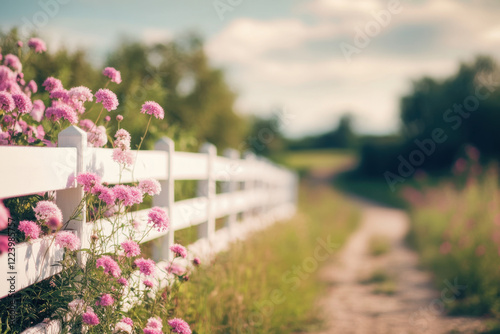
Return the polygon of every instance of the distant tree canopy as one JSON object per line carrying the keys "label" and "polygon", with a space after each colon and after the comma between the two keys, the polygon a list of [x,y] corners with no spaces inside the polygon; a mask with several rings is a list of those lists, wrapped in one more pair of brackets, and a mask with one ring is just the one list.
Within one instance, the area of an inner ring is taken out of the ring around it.
{"label": "distant tree canopy", "polygon": [[[461,64],[457,73],[443,80],[425,77],[415,81],[410,92],[401,99],[400,114],[402,124],[400,138],[382,141],[375,138],[365,144],[362,151],[361,168],[365,173],[380,176],[386,171],[396,172],[400,161],[399,155],[408,160],[413,151],[419,150],[424,153],[424,161],[421,165],[412,163],[416,169],[423,169],[429,171],[447,168],[463,153],[463,147],[467,144],[473,145],[480,151],[484,161],[500,158],[500,74],[495,60],[487,56],[478,56],[473,62]],[[438,133],[440,140],[433,139]]]}
{"label": "distant tree canopy", "polygon": [[[233,107],[236,96],[226,82],[222,71],[211,66],[203,49],[202,41],[195,35],[184,35],[176,40],[153,45],[146,45],[138,41],[125,41],[115,50],[110,53],[103,67],[110,66],[120,70],[123,82],[118,85],[111,83],[113,91],[117,94],[120,104],[117,110],[112,113],[111,127],[116,126],[115,116],[119,114],[124,116],[123,127],[129,130],[133,138],[133,144],[139,142],[148,119],[139,114],[142,103],[149,100],[157,101],[165,110],[165,120],[153,120],[145,147],[151,148],[157,138],[166,135],[174,139],[179,150],[194,149],[205,141],[213,142],[220,150],[229,147],[238,148],[245,137],[247,131],[244,119],[235,113]],[[65,87],[87,86],[94,92],[105,85],[107,79],[101,74],[102,70],[90,62],[86,53],[82,51],[70,52],[64,48],[56,51],[33,56],[25,65],[23,70],[27,79],[34,79],[42,91],[41,85],[48,76],[54,76],[60,79]],[[6,33],[0,32],[1,53],[5,55],[9,53],[17,54],[16,42],[21,38],[14,29]],[[88,118],[97,117],[98,110],[91,110]],[[45,94],[46,103],[49,95]]]}

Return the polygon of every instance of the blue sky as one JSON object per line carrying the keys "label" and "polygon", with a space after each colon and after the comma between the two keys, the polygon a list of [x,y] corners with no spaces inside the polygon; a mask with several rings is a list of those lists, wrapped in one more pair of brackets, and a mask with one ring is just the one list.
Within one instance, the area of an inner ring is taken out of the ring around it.
{"label": "blue sky", "polygon": [[[495,0],[261,0],[100,0],[2,0],[0,7],[0,26],[5,29],[15,26],[28,26],[26,22],[35,23],[38,32],[48,43],[50,50],[65,45],[72,49],[85,48],[98,65],[123,36],[151,43],[167,40],[189,30],[198,31],[205,39],[206,51],[214,65],[226,69],[228,80],[239,95],[236,106],[240,113],[266,114],[276,107],[285,107],[292,116],[282,129],[288,134],[294,136],[323,131],[333,127],[342,113],[349,111],[354,114],[356,130],[366,133],[386,133],[397,130],[399,97],[409,90],[411,80],[426,75],[443,77],[456,71],[459,61],[471,60],[481,52],[497,57],[500,52],[500,2]],[[220,16],[213,5],[216,1],[230,9]],[[346,57],[346,45],[356,48],[356,52]],[[371,33],[363,41],[359,35]]]}

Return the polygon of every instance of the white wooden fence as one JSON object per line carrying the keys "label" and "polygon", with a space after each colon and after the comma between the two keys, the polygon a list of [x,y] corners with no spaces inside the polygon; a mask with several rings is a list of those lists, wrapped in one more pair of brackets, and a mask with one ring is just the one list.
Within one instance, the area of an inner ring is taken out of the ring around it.
{"label": "white wooden fence", "polygon": [[[171,256],[168,246],[173,243],[175,231],[197,225],[199,240],[188,247],[192,253],[205,258],[216,252],[226,249],[230,242],[239,238],[244,238],[248,231],[264,227],[274,221],[287,218],[294,214],[297,190],[297,176],[292,172],[252,154],[247,154],[240,160],[238,151],[226,150],[223,156],[217,156],[216,147],[205,143],[199,153],[175,152],[173,140],[163,138],[157,142],[154,151],[140,151],[137,157],[133,174],[129,171],[122,172],[121,183],[153,178],[161,182],[162,192],[153,198],[153,205],[167,208],[170,217],[171,225],[168,232],[159,232],[152,230],[142,242],[156,240],[154,255],[155,261],[168,260]],[[56,190],[56,200],[66,221],[83,197],[83,189],[75,183],[75,177],[79,172],[90,171],[99,174],[104,182],[115,184],[119,182],[119,165],[112,160],[112,149],[95,148],[87,147],[86,133],[73,125],[60,133],[58,148],[0,146],[0,199]],[[14,291],[18,291],[59,272],[61,267],[56,264],[62,259],[63,249],[52,244],[49,238],[45,237],[32,242],[15,245],[15,266],[12,268],[12,255],[0,254],[0,298],[4,298]],[[198,180],[197,198],[178,201],[174,200],[174,180]],[[81,219],[71,221],[67,228],[76,232],[82,242],[82,247],[87,247],[93,223],[86,221],[84,214]],[[57,333],[60,325],[53,323],[39,325],[22,333]],[[225,227],[216,231],[215,220],[225,216]],[[146,220],[149,209],[136,212],[137,218]],[[222,193],[216,194],[216,182],[221,182]]]}

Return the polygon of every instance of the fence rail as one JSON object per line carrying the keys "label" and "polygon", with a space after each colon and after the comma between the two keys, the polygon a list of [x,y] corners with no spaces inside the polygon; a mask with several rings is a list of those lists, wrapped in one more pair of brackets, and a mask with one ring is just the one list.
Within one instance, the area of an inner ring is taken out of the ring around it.
{"label": "fence rail", "polygon": [[[161,193],[153,198],[153,205],[166,208],[172,221],[168,232],[150,231],[142,242],[157,240],[154,249],[154,257],[156,261],[171,259],[169,247],[173,242],[175,231],[197,225],[199,238],[189,249],[201,256],[224,249],[232,240],[243,237],[248,231],[288,217],[294,213],[297,188],[297,176],[292,172],[261,158],[248,153],[241,159],[237,151],[227,149],[222,156],[217,156],[216,147],[210,144],[204,144],[199,153],[176,152],[173,141],[167,138],[160,139],[152,151],[140,151],[137,155],[134,168],[120,173],[119,166],[112,159],[112,149],[87,147],[86,133],[73,125],[59,134],[59,148],[0,146],[0,199],[56,190],[56,200],[63,213],[66,222],[83,197],[83,190],[76,183],[75,177],[79,172],[90,171],[99,174],[104,182],[111,184],[132,182],[148,178],[158,179],[162,187]],[[15,270],[9,270],[9,254],[0,254],[0,298],[4,298],[14,291],[18,291],[58,273],[60,268],[56,263],[62,259],[63,249],[53,244],[50,238],[46,237],[31,242],[15,245]],[[67,228],[75,232],[81,238],[83,248],[89,245],[89,238],[94,224],[101,223],[104,230],[110,227],[108,221],[88,222],[84,214],[81,219],[71,221]],[[174,200],[174,185],[176,180],[198,180],[197,197],[178,201]],[[139,220],[147,220],[148,209],[134,212],[135,218]],[[225,227],[216,231],[215,220],[225,217]],[[9,276],[15,276],[15,286],[6,283]],[[221,186],[221,192],[216,192],[217,181]],[[38,333],[34,328],[25,333]]]}

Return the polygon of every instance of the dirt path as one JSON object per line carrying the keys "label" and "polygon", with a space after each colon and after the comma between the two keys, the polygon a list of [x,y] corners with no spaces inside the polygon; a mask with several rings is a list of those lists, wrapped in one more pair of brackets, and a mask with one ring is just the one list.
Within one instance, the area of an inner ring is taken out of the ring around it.
{"label": "dirt path", "polygon": [[[408,217],[403,211],[381,207],[373,204],[362,203],[363,213],[361,225],[346,244],[337,259],[323,269],[320,276],[330,285],[327,294],[320,304],[324,311],[328,329],[320,334],[342,334],[357,333],[362,334],[449,333],[475,333],[483,328],[483,323],[478,319],[448,317],[444,315],[443,304],[453,303],[454,293],[460,293],[460,287],[437,292],[432,286],[430,274],[418,269],[418,259],[416,253],[408,249],[404,244],[404,239],[409,227]],[[393,295],[374,293],[375,284],[360,283],[372,275],[377,269],[387,273],[394,283],[395,290]],[[376,257],[369,253],[368,245],[372,236],[384,236],[390,240],[391,249],[386,253]],[[450,277],[450,287],[453,287],[454,277]]]}

